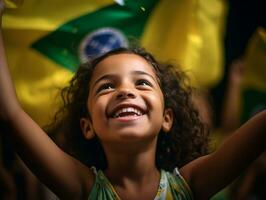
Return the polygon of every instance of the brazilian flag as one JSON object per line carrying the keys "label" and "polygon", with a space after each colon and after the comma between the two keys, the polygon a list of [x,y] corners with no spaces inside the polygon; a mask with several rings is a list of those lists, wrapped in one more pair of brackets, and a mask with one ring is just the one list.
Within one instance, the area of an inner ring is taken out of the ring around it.
{"label": "brazilian flag", "polygon": [[226,9],[223,1],[218,0],[99,0],[24,0],[23,4],[15,9],[7,9],[3,17],[3,32],[10,69],[17,91],[18,96],[24,108],[40,125],[44,125],[54,113],[59,102],[55,101],[58,89],[66,85],[79,64],[114,48],[130,45],[132,43],[138,43],[154,54],[159,60],[166,61],[170,60],[179,63],[191,76],[193,83],[198,87],[212,87],[219,81],[223,74],[222,49],[222,27]]}
{"label": "brazilian flag", "polygon": [[63,24],[53,32],[35,42],[32,46],[34,48],[59,64],[73,71],[79,65],[81,61],[85,61],[89,58],[97,56],[118,47],[124,46],[124,47],[128,46],[128,42],[133,39],[139,40],[143,32],[146,23],[158,0],[140,0],[134,1],[126,1],[123,5],[114,3],[113,4],[102,7],[94,12],[85,14],[78,17]]}

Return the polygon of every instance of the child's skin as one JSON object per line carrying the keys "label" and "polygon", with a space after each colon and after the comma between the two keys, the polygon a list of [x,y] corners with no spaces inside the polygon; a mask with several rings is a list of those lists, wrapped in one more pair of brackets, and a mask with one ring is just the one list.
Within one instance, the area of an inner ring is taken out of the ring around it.
{"label": "child's skin", "polygon": [[[159,172],[156,168],[155,163],[155,155],[157,136],[162,127],[166,132],[171,128],[172,120],[171,112],[169,109],[164,112],[164,102],[162,93],[155,74],[150,65],[142,57],[132,54],[122,54],[111,56],[98,64],[94,72],[90,85],[90,91],[87,104],[90,115],[92,119],[92,123],[89,119],[81,119],[81,125],[85,136],[88,140],[96,133],[101,142],[106,153],[108,163],[108,167],[105,173],[112,183],[123,200],[130,195],[133,199],[137,199],[139,194],[144,199],[153,199],[157,192],[160,176]],[[141,116],[133,116],[133,115],[116,118],[113,116],[123,108],[134,108],[141,112]]]}
{"label": "child's skin", "polygon": [[[164,99],[155,73],[151,65],[144,59],[137,55],[124,53],[110,56],[98,63],[96,67],[89,85],[90,89],[87,105],[91,118],[83,118],[79,120],[85,138],[90,139],[97,134],[105,151],[108,163],[108,167],[104,172],[114,187],[121,199],[154,199],[157,192],[160,176],[159,170],[155,167],[155,156],[157,136],[161,127],[166,133],[172,127],[173,116],[171,109],[164,108]],[[20,155],[33,172],[61,198],[66,199],[87,199],[94,182],[94,176],[90,168],[84,165],[58,148],[46,134],[22,109],[17,99],[9,73],[4,51],[2,37],[0,32],[0,120],[9,126],[11,136]],[[188,183],[196,199],[207,199],[231,181],[256,158],[265,150],[266,138],[266,114],[264,110],[235,132],[216,152],[193,161],[181,168],[180,172]],[[113,118],[120,106],[137,108],[141,116],[126,116],[118,118]]]}

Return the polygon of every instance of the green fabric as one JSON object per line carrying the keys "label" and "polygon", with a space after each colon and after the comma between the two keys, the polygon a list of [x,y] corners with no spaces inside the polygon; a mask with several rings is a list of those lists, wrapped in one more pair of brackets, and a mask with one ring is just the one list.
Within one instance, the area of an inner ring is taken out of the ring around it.
{"label": "green fabric", "polygon": [[[188,185],[178,172],[176,169],[174,173],[170,173],[163,170],[161,170],[161,177],[158,189],[157,194],[154,200],[192,200],[192,193]],[[105,176],[102,171],[99,170],[96,174],[95,182],[89,197],[88,199],[91,200],[101,199],[102,200],[120,200],[120,198],[116,192],[111,184]]]}

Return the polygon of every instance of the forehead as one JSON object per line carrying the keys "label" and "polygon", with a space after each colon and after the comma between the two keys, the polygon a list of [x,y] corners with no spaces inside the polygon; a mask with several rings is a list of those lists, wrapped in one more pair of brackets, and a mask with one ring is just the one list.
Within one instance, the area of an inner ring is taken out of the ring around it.
{"label": "forehead", "polygon": [[151,64],[146,61],[145,59],[138,55],[134,54],[126,53],[121,53],[123,54],[118,54],[109,56],[97,64],[93,73],[92,77],[91,82],[95,81],[97,78],[106,74],[124,74],[129,73],[132,71],[142,71],[154,76],[155,79],[156,77],[154,69]]}

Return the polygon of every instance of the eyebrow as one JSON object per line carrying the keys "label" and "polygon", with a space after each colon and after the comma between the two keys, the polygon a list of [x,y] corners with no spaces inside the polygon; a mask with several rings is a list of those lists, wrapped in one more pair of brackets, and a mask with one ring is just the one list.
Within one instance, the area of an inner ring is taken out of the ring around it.
{"label": "eyebrow", "polygon": [[131,73],[138,75],[146,75],[153,79],[156,83],[158,81],[151,75],[150,74],[143,71],[136,71],[138,70],[134,71]]}
{"label": "eyebrow", "polygon": [[113,79],[117,76],[114,74],[107,74],[105,75],[104,75],[99,78],[93,83],[92,87],[93,87],[99,82],[106,79]]}
{"label": "eyebrow", "polygon": [[[104,75],[99,78],[93,83],[92,87],[93,87],[99,82],[106,79],[113,79],[117,77],[117,75],[115,74],[108,74]],[[135,70],[137,71],[132,71],[131,74],[138,75],[144,75],[148,76],[154,80],[156,82],[158,81],[151,75],[150,74],[143,71],[141,71]]]}

